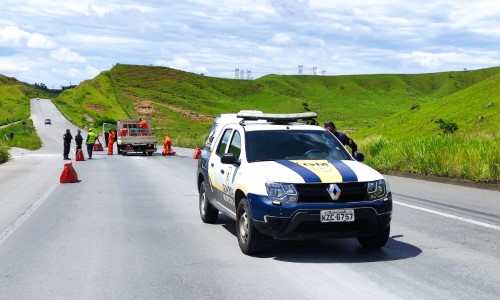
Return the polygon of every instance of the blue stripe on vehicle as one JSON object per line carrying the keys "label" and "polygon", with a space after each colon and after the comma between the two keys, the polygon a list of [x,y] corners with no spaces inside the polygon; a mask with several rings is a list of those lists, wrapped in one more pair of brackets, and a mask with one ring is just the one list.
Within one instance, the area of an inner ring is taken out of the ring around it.
{"label": "blue stripe on vehicle", "polygon": [[276,162],[294,171],[303,178],[305,183],[321,182],[321,180],[319,176],[318,176],[313,172],[304,167],[297,164],[293,162],[286,160],[278,160]]}
{"label": "blue stripe on vehicle", "polygon": [[340,173],[344,182],[354,182],[358,181],[357,175],[356,174],[348,165],[343,162],[339,160],[331,160],[329,161],[332,165],[336,166],[335,167]]}

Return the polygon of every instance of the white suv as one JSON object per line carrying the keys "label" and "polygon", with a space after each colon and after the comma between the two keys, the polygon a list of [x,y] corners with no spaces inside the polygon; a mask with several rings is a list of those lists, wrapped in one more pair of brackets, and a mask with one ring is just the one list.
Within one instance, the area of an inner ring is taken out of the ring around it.
{"label": "white suv", "polygon": [[[373,169],[355,160],[338,140],[330,132],[319,126],[298,123],[299,119],[313,124],[316,113],[282,114],[266,114],[255,111],[245,111],[238,114],[221,115],[216,119],[198,164],[197,181],[199,192],[199,207],[201,219],[206,223],[216,223],[220,211],[236,221],[236,231],[239,245],[243,253],[250,255],[263,250],[267,238],[284,239],[304,239],[356,237],[362,246],[369,249],[377,249],[385,245],[389,236],[392,213],[392,195],[389,187],[382,175]],[[364,156],[357,152],[354,156],[362,162]]]}

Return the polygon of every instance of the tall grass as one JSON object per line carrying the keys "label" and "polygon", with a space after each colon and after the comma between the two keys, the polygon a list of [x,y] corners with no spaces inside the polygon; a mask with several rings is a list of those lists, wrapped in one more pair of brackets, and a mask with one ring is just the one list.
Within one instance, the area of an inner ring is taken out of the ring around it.
{"label": "tall grass", "polygon": [[5,143],[6,142],[1,141],[0,144],[0,164],[7,162],[9,159],[9,149]]}
{"label": "tall grass", "polygon": [[[0,138],[2,141],[3,147],[18,147],[33,150],[39,149],[41,147],[42,143],[40,139],[37,134],[31,119],[26,119],[21,122],[0,129]],[[13,138],[9,139],[12,133]]]}
{"label": "tall grass", "polygon": [[424,175],[440,176],[489,183],[500,183],[500,138],[484,139],[463,138],[452,136],[440,136],[420,137],[402,141],[390,140],[377,136],[358,141],[359,148],[364,149],[367,164],[381,171],[393,170]]}

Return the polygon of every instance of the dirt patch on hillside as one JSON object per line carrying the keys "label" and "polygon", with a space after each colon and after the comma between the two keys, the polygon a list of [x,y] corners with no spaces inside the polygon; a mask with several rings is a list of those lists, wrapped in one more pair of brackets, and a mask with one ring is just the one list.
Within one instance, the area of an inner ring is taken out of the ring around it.
{"label": "dirt patch on hillside", "polygon": [[159,113],[159,111],[155,109],[155,105],[165,107],[172,111],[176,112],[182,115],[188,119],[196,121],[209,121],[213,120],[213,117],[208,116],[185,109],[174,106],[173,105],[159,102],[155,102],[149,99],[142,98],[129,91],[122,93],[127,97],[134,99],[134,111],[140,116],[148,116]]}
{"label": "dirt patch on hillside", "polygon": [[203,114],[197,113],[184,109],[176,107],[172,105],[166,104],[158,104],[164,106],[173,111],[178,113],[191,120],[200,121],[211,121],[215,118],[207,116]]}
{"label": "dirt patch on hillside", "polygon": [[102,113],[106,111],[106,107],[105,106],[100,104],[96,104],[86,103],[85,106],[86,107],[97,112],[98,112]]}

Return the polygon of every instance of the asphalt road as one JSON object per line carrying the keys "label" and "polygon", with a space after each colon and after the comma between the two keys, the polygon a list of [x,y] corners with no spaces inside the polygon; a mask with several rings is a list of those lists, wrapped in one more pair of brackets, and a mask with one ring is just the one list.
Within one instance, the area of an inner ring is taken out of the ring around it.
{"label": "asphalt road", "polygon": [[[235,223],[226,217],[220,217],[218,224],[208,225],[201,222],[198,212],[198,193],[195,185],[196,161],[191,158],[192,150],[175,148],[178,156],[121,156],[95,152],[92,160],[72,161],[80,181],[76,183],[60,184],[59,178],[65,162],[62,158],[62,135],[67,127],[74,133],[76,128],[65,120],[49,100],[32,100],[32,118],[43,141],[43,148],[37,151],[12,150],[14,160],[0,166],[0,299],[472,299],[498,299],[500,292],[500,192],[387,176],[393,190],[395,203],[390,241],[381,251],[372,252],[361,249],[355,239],[328,240],[309,242],[272,242],[267,252],[258,257],[245,256],[240,252],[235,235]],[[43,125],[44,118],[51,118],[54,125]]]}

